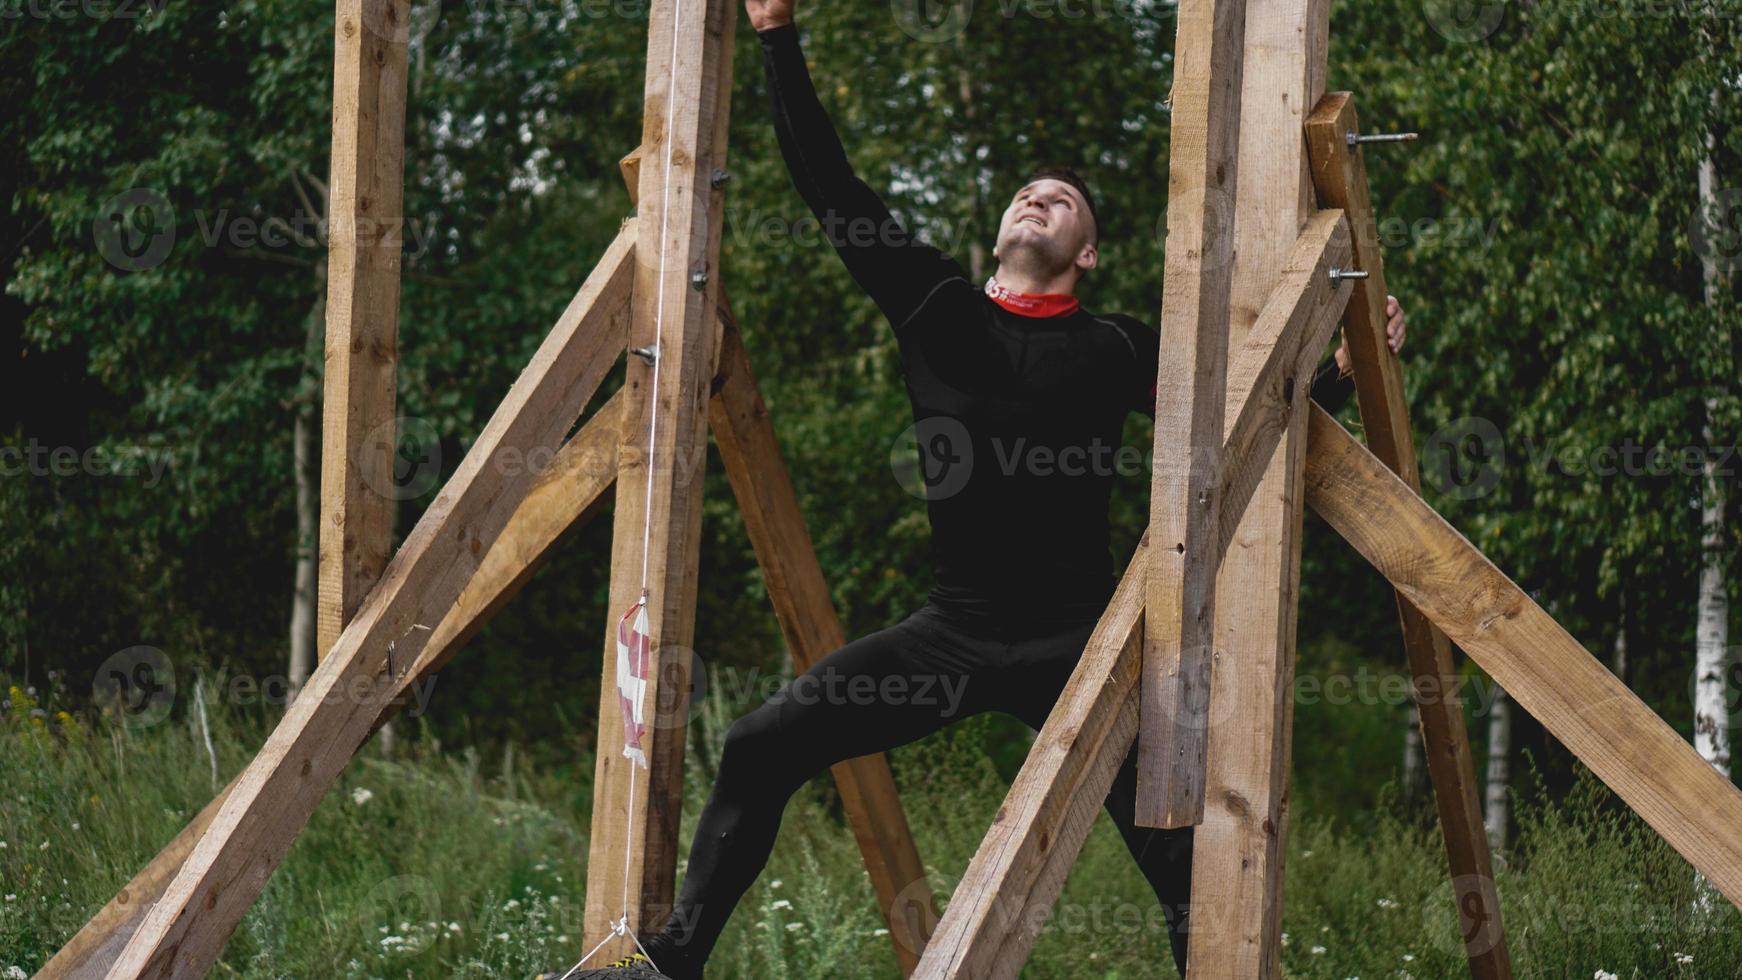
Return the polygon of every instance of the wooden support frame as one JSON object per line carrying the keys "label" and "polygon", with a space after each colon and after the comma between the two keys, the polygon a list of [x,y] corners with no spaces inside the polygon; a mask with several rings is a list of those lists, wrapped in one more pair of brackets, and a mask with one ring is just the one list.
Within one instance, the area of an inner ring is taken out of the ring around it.
{"label": "wooden support frame", "polygon": [[[721,370],[713,381],[709,413],[715,432],[731,429],[721,454],[763,566],[783,569],[770,577],[770,592],[797,662],[805,667],[840,644],[839,621],[830,602],[765,407],[729,314],[722,313]],[[400,693],[376,718],[377,729],[403,708],[410,690],[427,683],[528,581],[563,536],[592,520],[608,500],[614,486],[623,412],[621,390],[606,401],[538,474],[533,486],[400,685]],[[905,974],[910,973],[939,914],[929,889],[914,884],[926,880],[884,755],[873,755],[843,762],[832,769]],[[235,786],[234,779],[37,973],[44,980],[103,977],[151,905],[155,903]],[[622,330],[626,316],[608,319],[607,327]],[[620,335],[606,342],[620,348]]]}
{"label": "wooden support frame", "polygon": [[[1231,516],[1238,526],[1216,582],[1215,636],[1221,656],[1210,695],[1211,729],[1206,769],[1206,811],[1193,839],[1191,943],[1187,971],[1191,978],[1279,978],[1286,836],[1289,814],[1294,669],[1302,503],[1299,480],[1305,443],[1303,405],[1296,405],[1289,433],[1277,449],[1245,462],[1262,468],[1258,486],[1246,511]],[[1236,249],[1228,328],[1236,343],[1252,338],[1298,231],[1316,219],[1306,172],[1303,117],[1323,87],[1329,36],[1329,0],[1256,0],[1249,7],[1245,32],[1246,64],[1242,79],[1241,184],[1234,210]],[[1323,344],[1307,355],[1315,367]]]}
{"label": "wooden support frame", "polygon": [[727,0],[701,0],[682,7],[676,0],[657,0],[650,9],[642,146],[652,152],[639,175],[638,219],[647,236],[637,251],[630,348],[658,347],[653,365],[638,356],[629,361],[624,389],[631,392],[619,456],[611,577],[598,719],[600,747],[621,744],[623,730],[616,683],[615,631],[618,619],[647,591],[651,664],[644,699],[651,718],[644,737],[645,772],[623,754],[601,749],[596,762],[583,946],[606,962],[635,949],[629,936],[612,929],[620,920],[637,935],[665,921],[674,898],[688,692],[690,684],[708,389],[716,368],[719,343],[716,317],[723,192],[711,176],[725,167],[736,7]]}
{"label": "wooden support frame", "polygon": [[1140,725],[1136,821],[1141,826],[1178,827],[1202,820],[1213,611],[1227,349],[1228,296],[1233,254],[1230,206],[1236,191],[1245,0],[1181,0],[1178,13],[1170,149],[1170,169],[1161,332],[1169,356],[1158,361],[1150,527],[1154,546],[1149,552]]}
{"label": "wooden support frame", "polygon": [[[1467,742],[1450,688],[1449,634],[1733,902],[1742,905],[1742,796],[1421,499],[1398,367],[1384,347],[1383,278],[1361,160],[1341,140],[1356,124],[1346,92],[1325,99],[1306,127],[1319,196],[1333,210],[1312,214],[1297,155],[1250,151],[1322,86],[1325,0],[1251,0],[1188,0],[1182,19],[1170,249],[1164,329],[1183,337],[1187,368],[1159,367],[1157,420],[1183,423],[1190,451],[1164,459],[1158,425],[1155,519],[930,945],[936,907],[911,889],[925,878],[883,757],[857,758],[833,767],[905,971],[928,976],[1016,976],[1133,738],[1157,765],[1140,767],[1139,822],[1190,823],[1216,801],[1196,835],[1192,977],[1277,976],[1300,510],[1304,498],[1394,584],[1417,688],[1435,680],[1438,702],[1423,702],[1423,730],[1445,757],[1434,778],[1454,873],[1478,879],[1457,886],[1493,912],[1465,931],[1473,976],[1504,977],[1510,970],[1473,798]],[[594,515],[619,476],[613,607],[634,563],[655,569],[655,683],[685,688],[693,623],[701,459],[710,420],[786,637],[801,665],[840,645],[843,639],[763,405],[717,280],[720,196],[735,10],[722,0],[679,22],[670,0],[656,4],[650,35],[645,141],[661,162],[643,174],[626,160],[641,203],[452,478],[371,589],[370,554],[388,533],[357,497],[370,466],[390,458],[398,245],[396,217],[403,162],[405,0],[339,0],[334,153],[335,223],[352,222],[349,237],[335,236],[328,427],[333,525],[341,530],[331,618],[342,624],[328,657],[257,758],[43,969],[43,977],[203,973],[356,746],[403,704],[402,693],[437,670],[525,581],[564,532]],[[615,911],[640,931],[671,895],[683,722],[655,727],[649,795],[627,806],[620,764],[599,763],[586,941],[604,937],[612,871],[628,875],[633,902]],[[1301,381],[1345,304],[1370,452],[1307,399]],[[626,343],[650,344],[655,322],[673,329],[652,366],[630,362],[629,381],[545,469],[494,465],[510,453],[554,448]],[[1211,688],[1205,624],[1214,609],[1215,634],[1241,666]],[[1237,170],[1268,189],[1234,198],[1235,249],[1225,228]],[[1362,288],[1330,285],[1327,270],[1352,263],[1373,275]],[[610,848],[634,833],[644,849],[613,865]],[[639,438],[654,420],[652,470]],[[615,732],[615,703],[606,702],[600,728]],[[1243,75],[1242,36],[1258,70]]]}
{"label": "wooden support frame", "polygon": [[1083,654],[1032,747],[987,836],[982,840],[915,974],[916,979],[1016,977],[1058,895],[1138,730],[1137,691],[1143,641],[1142,625],[1152,533],[1144,535],[1110,603],[1094,629]]}
{"label": "wooden support frame", "polygon": [[1296,404],[1296,391],[1310,384],[1318,353],[1326,347],[1350,293],[1351,281],[1332,282],[1330,270],[1347,267],[1351,256],[1350,232],[1341,211],[1324,211],[1310,218],[1280,270],[1276,287],[1230,364],[1225,413],[1227,435],[1223,450],[1225,470],[1221,488],[1214,559],[1221,562],[1277,447],[1287,434]]}
{"label": "wooden support frame", "polygon": [[533,481],[528,469],[493,465],[508,451],[554,450],[611,365],[610,330],[600,325],[619,315],[632,282],[635,225],[628,223],[531,361],[453,476],[412,532],[365,603],[255,759],[249,764],[178,872],[109,970],[108,977],[199,974],[209,968],[322,796],[367,734],[427,642],[427,625],[454,602]]}
{"label": "wooden support frame", "polygon": [[[1457,670],[1447,638],[1399,591],[1395,595],[1428,769],[1445,842],[1456,908],[1472,976],[1482,980],[1508,980],[1512,972],[1480,803],[1481,798],[1458,690]],[[1399,360],[1386,343],[1386,281],[1363,155],[1347,138],[1359,131],[1352,93],[1342,92],[1324,95],[1305,123],[1315,186],[1322,205],[1345,209],[1355,233],[1353,267],[1369,274],[1358,282],[1346,309],[1347,335],[1363,429],[1369,449],[1418,494],[1421,487]]]}
{"label": "wooden support frame", "polygon": [[1694,749],[1423,500],[1416,491],[1321,409],[1310,413],[1306,489],[1309,504],[1408,599],[1679,852],[1731,902],[1742,908],[1742,791],[1702,759]]}
{"label": "wooden support frame", "polygon": [[335,24],[334,120],[329,185],[327,284],[316,648],[316,658],[326,656],[388,564],[397,498],[392,492],[395,455],[396,359],[403,227],[404,135],[410,0],[338,0]]}

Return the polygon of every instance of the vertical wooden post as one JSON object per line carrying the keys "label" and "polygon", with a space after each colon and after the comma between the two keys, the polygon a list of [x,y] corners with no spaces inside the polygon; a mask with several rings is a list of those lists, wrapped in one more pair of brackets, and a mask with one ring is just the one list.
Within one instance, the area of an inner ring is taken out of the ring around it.
{"label": "vertical wooden post", "polygon": [[337,0],[333,126],[329,190],[327,322],[325,352],[316,656],[325,657],[387,565],[397,498],[394,480],[397,323],[404,224],[403,207],[404,133],[410,0]]}
{"label": "vertical wooden post", "polygon": [[[707,448],[706,405],[718,355],[717,288],[723,194],[710,178],[724,167],[736,6],[728,0],[656,0],[650,12],[638,213],[640,226],[629,347],[658,346],[655,364],[630,356],[614,518],[614,543],[604,648],[584,941],[588,950],[607,938],[622,917],[637,935],[646,935],[668,917],[673,899],[692,650],[703,473]],[[615,635],[618,620],[642,594],[645,579],[652,653],[645,699],[651,721],[643,739],[646,770],[620,752],[624,729],[617,693]],[[634,948],[627,936],[614,936],[594,957],[607,962]]]}
{"label": "vertical wooden post", "polygon": [[1245,0],[1181,0],[1176,44],[1163,305],[1161,313],[1162,357],[1158,364],[1154,459],[1140,712],[1139,761],[1136,819],[1140,825],[1174,828],[1201,820],[1209,685],[1227,348],[1228,291],[1233,246],[1231,207],[1236,189]]}
{"label": "vertical wooden post", "polygon": [[[1464,715],[1457,674],[1448,639],[1400,592],[1394,592],[1418,709],[1424,749],[1447,850],[1455,906],[1473,978],[1501,980],[1512,975]],[[1370,278],[1356,282],[1346,314],[1347,333],[1363,427],[1369,449],[1414,491],[1420,492],[1419,472],[1398,359],[1386,344],[1386,282],[1363,156],[1345,137],[1359,131],[1353,96],[1344,92],[1327,95],[1319,101],[1307,124],[1314,184],[1324,206],[1345,209],[1354,234],[1354,268],[1367,271]]]}
{"label": "vertical wooden post", "polygon": [[[1194,978],[1278,978],[1292,727],[1294,649],[1299,575],[1305,394],[1297,400],[1288,433],[1270,459],[1227,551],[1216,583],[1216,679],[1211,692],[1206,811],[1194,838],[1191,937],[1187,976]],[[1241,178],[1235,209],[1230,341],[1238,350],[1277,281],[1289,250],[1315,210],[1306,171],[1305,116],[1323,87],[1329,26],[1329,0],[1250,0],[1246,21],[1239,164]],[[1309,370],[1323,352],[1309,352]]]}

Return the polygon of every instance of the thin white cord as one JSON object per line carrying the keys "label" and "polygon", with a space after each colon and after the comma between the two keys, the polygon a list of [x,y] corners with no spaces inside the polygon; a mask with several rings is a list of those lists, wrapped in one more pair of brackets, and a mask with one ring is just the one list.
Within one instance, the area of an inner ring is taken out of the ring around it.
{"label": "thin white cord", "polygon": [[[652,498],[659,403],[658,394],[662,349],[667,233],[669,222],[670,179],[675,91],[674,79],[668,75],[664,167],[662,182],[661,223],[658,241],[659,254],[658,285],[655,314],[656,335],[654,340],[653,379],[648,391],[651,404],[645,460],[647,466],[644,513],[640,601],[644,608],[648,597],[649,552],[651,544],[651,512],[645,503]],[[634,817],[638,764],[631,759],[628,803],[626,814],[627,828],[621,903],[622,914],[610,933],[562,975],[565,980],[615,936],[627,935],[657,971],[657,965],[628,924],[627,912],[635,826]],[[683,0],[676,0],[671,31],[672,41],[669,63],[674,69],[677,63],[679,34],[682,24]],[[644,686],[638,694],[645,698]]]}

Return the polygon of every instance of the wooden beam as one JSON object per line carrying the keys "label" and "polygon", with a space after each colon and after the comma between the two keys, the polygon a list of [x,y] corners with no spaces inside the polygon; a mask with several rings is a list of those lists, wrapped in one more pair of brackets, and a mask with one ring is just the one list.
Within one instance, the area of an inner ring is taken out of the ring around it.
{"label": "wooden beam", "polygon": [[208,969],[316,806],[416,662],[428,638],[427,624],[436,624],[455,601],[534,480],[529,469],[499,465],[508,455],[556,447],[613,362],[608,321],[620,310],[633,278],[634,224],[627,224],[507,395],[460,466],[412,532],[357,615],[249,766],[167,889],[108,972],[109,978],[199,974]]}
{"label": "wooden beam", "polygon": [[[1461,700],[1456,694],[1458,677],[1449,641],[1400,591],[1395,596],[1420,722],[1423,746],[1445,842],[1453,890],[1472,976],[1484,980],[1504,980],[1512,975],[1472,757]],[[1355,232],[1353,268],[1368,271],[1369,278],[1358,282],[1348,305],[1345,322],[1364,433],[1369,449],[1418,494],[1419,475],[1398,357],[1387,344],[1386,280],[1362,153],[1348,145],[1347,135],[1359,132],[1352,94],[1343,91],[1322,98],[1306,123],[1313,179],[1323,206],[1346,209]]]}
{"label": "wooden beam", "polygon": [[926,980],[949,978],[1012,978],[1018,975],[1136,735],[1138,724],[1138,680],[1141,663],[1147,548],[1154,539],[1146,533],[1073,672],[954,894],[914,976]]}
{"label": "wooden beam", "polygon": [[[774,610],[797,670],[804,671],[846,641],[762,397],[735,326],[725,314],[720,365],[709,407],[714,439],[759,562]],[[939,916],[884,752],[837,763],[832,771],[904,975],[911,975]]]}
{"label": "wooden beam", "polygon": [[[613,395],[538,475],[538,480],[486,556],[477,573],[419,655],[417,664],[401,683],[399,694],[380,713],[373,726],[376,730],[402,709],[410,692],[432,678],[533,573],[562,533],[571,527],[586,523],[604,502],[615,474],[614,466],[599,466],[604,452],[616,450],[621,401]],[[234,778],[39,971],[37,980],[64,980],[103,977],[152,905],[156,902],[237,784]],[[621,329],[621,316],[611,321]]]}
{"label": "wooden beam", "polygon": [[1136,821],[1141,826],[1178,827],[1201,821],[1216,568],[1214,557],[1222,460],[1229,286],[1233,254],[1231,205],[1235,199],[1245,0],[1181,0],[1174,66],[1169,187],[1161,332],[1167,356],[1159,359],[1150,528],[1155,544],[1149,554]]}
{"label": "wooden beam", "polygon": [[[709,406],[728,475],[732,479],[768,577],[776,611],[797,661],[805,667],[844,641],[757,387],[734,330],[723,316],[728,342]],[[432,678],[532,576],[563,535],[590,521],[607,500],[616,476],[615,454],[620,443],[624,393],[615,393],[548,462],[511,460],[535,468],[536,480],[467,586],[429,640],[395,698],[376,718],[377,729],[404,707],[409,693]],[[911,971],[938,915],[928,889],[918,898],[912,884],[926,880],[883,754],[851,760],[833,769],[905,973]],[[46,980],[103,976],[234,788],[234,779],[37,974]],[[622,346],[623,317],[613,315],[606,323],[616,334],[605,341],[614,347]]]}
{"label": "wooden beam", "polygon": [[[1301,419],[1275,450],[1250,461],[1266,468],[1239,523],[1218,575],[1215,635],[1218,653],[1211,697],[1205,816],[1194,834],[1188,976],[1194,978],[1278,978],[1288,808],[1302,497],[1299,483],[1305,438]],[[1253,0],[1245,25],[1246,63],[1243,79],[1239,198],[1235,206],[1235,253],[1230,322],[1231,345],[1237,350],[1250,337],[1295,239],[1314,214],[1303,132],[1304,116],[1322,91],[1329,30],[1329,0]],[[1307,355],[1315,366],[1322,347]]]}
{"label": "wooden beam", "polygon": [[1319,355],[1325,348],[1340,317],[1351,288],[1350,280],[1331,283],[1330,269],[1350,267],[1349,229],[1340,211],[1319,212],[1311,218],[1286,259],[1271,297],[1230,362],[1225,413],[1228,434],[1223,449],[1224,466],[1215,559],[1219,564],[1295,413],[1297,395],[1305,398]]}
{"label": "wooden beam", "polygon": [[[710,178],[725,167],[736,7],[726,0],[686,4],[679,22],[675,0],[658,0],[651,6],[641,146],[648,152],[639,173],[638,216],[646,235],[638,253],[630,337],[631,349],[659,344],[655,366],[636,356],[628,362],[625,389],[630,392],[620,453],[599,727],[583,944],[607,962],[634,948],[627,935],[614,935],[612,925],[622,919],[639,936],[664,922],[674,898],[688,692],[690,681],[709,381],[715,373],[718,353],[717,290],[723,194]],[[615,627],[646,585],[651,660],[645,698],[651,717],[643,742],[647,770],[615,749],[624,739],[616,676]]]}
{"label": "wooden beam", "polygon": [[404,221],[402,202],[409,0],[338,0],[335,27],[333,126],[328,208],[328,285],[324,380],[316,656],[324,657],[387,566],[398,496],[394,491],[397,328]]}
{"label": "wooden beam", "polygon": [[1306,483],[1307,501],[1403,594],[1731,901],[1742,908],[1742,791],[1700,758],[1691,746],[1423,500],[1419,494],[1327,414],[1315,407],[1310,416]]}

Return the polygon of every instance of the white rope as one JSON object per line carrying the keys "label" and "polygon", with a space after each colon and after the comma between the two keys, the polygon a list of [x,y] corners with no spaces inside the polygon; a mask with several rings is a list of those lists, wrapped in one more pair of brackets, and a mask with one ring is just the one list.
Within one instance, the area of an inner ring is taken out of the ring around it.
{"label": "white rope", "polygon": [[[669,217],[675,88],[674,79],[682,17],[683,0],[676,0],[671,31],[672,41],[669,63],[673,70],[667,81],[666,125],[662,181],[661,224],[658,240],[659,258],[652,369],[653,376],[648,395],[651,401],[645,458],[647,469],[644,497],[644,521],[639,603],[645,605],[648,599],[649,553],[651,545],[651,509],[646,503],[652,499],[655,467],[656,436],[659,405],[660,362],[662,358],[663,310],[666,287],[665,274]],[[634,809],[639,765],[632,758],[626,814],[627,829],[619,919],[612,924],[612,932],[584,955],[560,979],[565,980],[613,938],[627,935],[657,971],[658,966],[628,924],[628,904],[635,831]],[[644,686],[638,692],[638,698],[645,698]]]}

